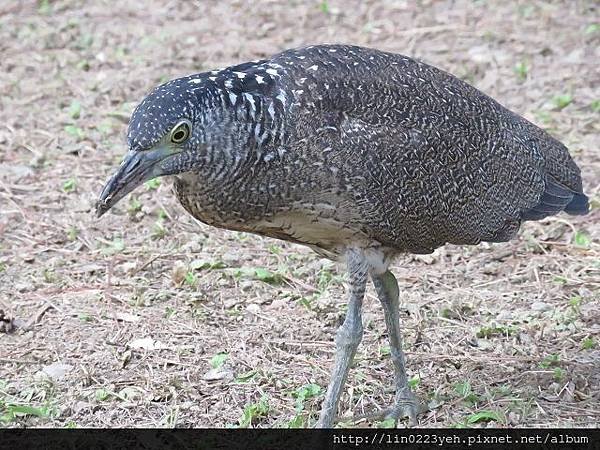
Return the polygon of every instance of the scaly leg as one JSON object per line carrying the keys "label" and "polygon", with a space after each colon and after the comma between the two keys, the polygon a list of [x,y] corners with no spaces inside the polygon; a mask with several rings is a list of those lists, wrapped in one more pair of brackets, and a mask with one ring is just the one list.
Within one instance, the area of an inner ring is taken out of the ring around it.
{"label": "scaly leg", "polygon": [[363,331],[361,314],[362,302],[365,291],[368,269],[362,252],[350,249],[347,253],[347,263],[349,275],[349,297],[347,313],[344,322],[337,332],[335,340],[336,346],[335,362],[330,381],[317,425],[318,428],[333,428],[337,408],[344,384],[347,378],[350,366],[362,337]]}
{"label": "scaly leg", "polygon": [[384,311],[386,325],[389,337],[391,355],[394,366],[395,384],[396,392],[394,406],[385,412],[384,417],[394,419],[395,422],[401,417],[409,416],[410,425],[415,425],[417,421],[416,417],[420,410],[419,404],[415,396],[409,388],[405,365],[405,357],[402,348],[402,343],[399,319],[399,290],[397,282],[394,276],[390,271],[387,271],[380,275],[371,274],[380,302],[381,301]]}

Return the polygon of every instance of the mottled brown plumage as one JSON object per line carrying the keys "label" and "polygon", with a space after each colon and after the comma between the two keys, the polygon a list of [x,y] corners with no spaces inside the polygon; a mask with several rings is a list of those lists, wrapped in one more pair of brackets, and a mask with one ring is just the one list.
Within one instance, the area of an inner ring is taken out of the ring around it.
{"label": "mottled brown plumage", "polygon": [[[322,46],[282,53],[267,61],[243,67],[244,79],[235,76],[236,68],[217,73],[215,87],[232,79],[239,125],[237,145],[245,145],[242,162],[225,167],[211,186],[210,175],[201,171],[180,176],[176,184],[178,198],[191,214],[209,224],[239,230],[245,230],[316,246],[337,254],[343,251],[346,239],[358,239],[398,252],[430,252],[444,243],[475,244],[481,241],[506,241],[514,236],[520,224],[541,201],[547,186],[554,186],[572,199],[579,200],[582,191],[580,173],[565,147],[554,138],[469,85],[440,70],[403,56],[354,47]],[[268,138],[260,145],[254,137],[254,126],[243,127],[247,123],[262,123]],[[254,96],[255,113],[248,105],[245,95]],[[266,81],[263,86],[250,81],[261,74]],[[214,157],[227,161],[227,151],[221,150]],[[269,116],[268,105],[274,105],[275,115]],[[208,171],[216,164],[207,160]],[[285,102],[276,99],[284,92]],[[265,73],[271,66],[273,75]]]}
{"label": "mottled brown plumage", "polygon": [[367,275],[372,277],[384,307],[394,364],[397,394],[391,417],[407,414],[414,420],[419,407],[407,386],[398,322],[398,285],[388,268],[392,257],[401,252],[427,253],[444,244],[476,244],[482,241],[501,242],[513,238],[524,220],[535,220],[563,211],[580,215],[588,211],[587,197],[583,194],[580,172],[565,147],[553,137],[468,84],[443,71],[407,57],[353,46],[325,45],[286,51],[268,59],[177,79],[156,88],[135,110],[128,131],[130,155],[102,193],[98,209],[100,215],[143,180],[163,175],[174,175],[176,195],[185,209],[197,219],[214,226],[251,232],[308,245],[321,254],[333,258],[346,257],[350,275],[349,313],[336,338],[338,350],[332,379],[318,425],[331,426],[349,365],[362,334],[360,311]]}

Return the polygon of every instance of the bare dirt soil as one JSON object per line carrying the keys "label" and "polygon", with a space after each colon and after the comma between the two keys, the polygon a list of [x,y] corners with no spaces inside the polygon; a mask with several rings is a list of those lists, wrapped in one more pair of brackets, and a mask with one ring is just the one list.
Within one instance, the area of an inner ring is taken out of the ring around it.
{"label": "bare dirt soil", "polygon": [[[99,221],[92,213],[99,190],[126,150],[124,133],[131,110],[153,86],[168,79],[262,57],[286,48],[324,42],[355,43],[414,56],[458,75],[566,142],[583,171],[584,185],[596,209],[586,217],[561,216],[523,225],[519,238],[507,244],[441,248],[430,256],[402,256],[393,266],[401,287],[401,313],[411,384],[431,409],[421,417],[421,426],[598,426],[600,419],[600,43],[599,7],[596,1],[266,1],[133,1],[2,1],[0,9],[0,426],[115,427],[257,426],[262,428],[314,425],[333,358],[333,336],[345,313],[343,270],[299,246],[250,235],[219,230],[194,222],[177,203],[167,180],[142,187]],[[382,426],[374,421],[350,419],[389,405],[393,399],[391,363],[381,308],[370,286],[365,304],[365,335],[339,408],[347,425]]]}

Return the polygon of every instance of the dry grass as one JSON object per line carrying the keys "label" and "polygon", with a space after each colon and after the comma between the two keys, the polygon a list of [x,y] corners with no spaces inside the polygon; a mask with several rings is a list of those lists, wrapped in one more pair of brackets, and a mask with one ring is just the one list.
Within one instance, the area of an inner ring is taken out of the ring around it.
{"label": "dry grass", "polygon": [[[244,2],[240,1],[170,2],[116,2],[100,1],[2,2],[0,9],[0,238],[0,309],[4,310],[0,331],[0,426],[225,426],[233,424],[282,427],[312,422],[323,396],[313,384],[325,387],[333,355],[333,334],[345,311],[342,271],[303,248],[250,235],[220,231],[194,222],[173,199],[167,183],[142,188],[99,222],[92,216],[92,205],[101,186],[124,153],[124,127],[131,110],[149,88],[166,79],[268,55],[281,49],[317,42],[357,43],[416,56],[461,76],[551,132],[567,144],[583,170],[586,188],[597,208],[585,218],[562,216],[524,225],[519,239],[508,244],[442,248],[429,257],[402,256],[394,266],[402,291],[402,315],[409,370],[420,396],[433,406],[422,418],[422,426],[451,426],[475,421],[477,411],[496,413],[496,426],[597,426],[600,420],[600,171],[599,84],[600,35],[597,4],[591,1],[519,2],[473,1],[361,2]],[[391,403],[391,369],[381,308],[370,289],[365,307],[366,332],[341,405],[341,414],[364,413]]]}

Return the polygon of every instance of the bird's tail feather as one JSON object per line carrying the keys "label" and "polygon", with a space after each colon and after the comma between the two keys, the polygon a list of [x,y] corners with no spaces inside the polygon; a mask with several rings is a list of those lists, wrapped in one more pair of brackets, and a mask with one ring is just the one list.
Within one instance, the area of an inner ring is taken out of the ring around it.
{"label": "bird's tail feather", "polygon": [[565,210],[568,214],[575,215],[583,215],[589,213],[589,201],[588,197],[584,194],[580,193],[576,193],[570,203],[566,206]]}
{"label": "bird's tail feather", "polygon": [[522,220],[539,220],[558,213],[564,211],[572,215],[581,215],[586,214],[589,210],[589,201],[587,196],[580,192],[576,192],[566,187],[559,183],[550,176],[547,176],[545,190],[538,204],[532,208],[523,212]]}

